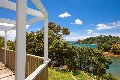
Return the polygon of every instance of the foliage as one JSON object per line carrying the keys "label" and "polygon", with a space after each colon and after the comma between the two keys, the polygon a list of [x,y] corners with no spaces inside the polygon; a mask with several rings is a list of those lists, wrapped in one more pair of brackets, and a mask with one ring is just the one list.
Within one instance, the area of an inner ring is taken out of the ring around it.
{"label": "foliage", "polygon": [[14,50],[15,52],[15,42],[8,40],[7,43],[7,48],[10,50]]}
{"label": "foliage", "polygon": [[72,57],[69,57],[67,63],[67,64],[70,69],[74,69],[74,70],[78,69],[89,73],[93,73],[94,75],[101,76],[106,73],[106,69],[109,69],[109,65],[113,62],[111,60],[103,55],[102,52],[96,49],[81,47],[83,48],[77,48],[77,46],[75,52],[77,54]]}
{"label": "foliage", "polygon": [[[80,48],[73,46],[66,41],[64,39],[65,36],[70,34],[70,32],[68,28],[63,28],[59,25],[54,24],[56,23],[50,22],[48,25],[49,30],[48,32],[49,54],[49,58],[53,61],[51,61],[50,65],[52,65],[56,67],[67,65],[69,69],[69,71],[76,70],[81,70],[89,73],[93,73],[94,75],[101,76],[106,73],[106,69],[108,69],[110,64],[112,63],[111,60],[106,58],[102,53],[102,52],[96,49],[86,48],[84,47]],[[43,35],[44,37],[44,28],[42,28],[42,29],[35,32],[34,31],[28,32],[26,32],[26,50],[27,54],[32,54],[40,56],[43,56],[44,50],[44,43],[43,45],[44,40]],[[13,43],[9,41],[8,40],[8,44],[9,48],[14,50],[15,49],[15,45],[14,41]]]}
{"label": "foliage", "polygon": [[0,47],[1,49],[4,45],[4,37],[0,37]]}
{"label": "foliage", "polygon": [[117,80],[113,75],[109,73],[110,74],[106,74],[99,78],[102,80]]}
{"label": "foliage", "polygon": [[[27,44],[26,45],[27,49],[27,53],[32,54],[38,55],[39,56],[43,56],[44,46],[43,44],[44,40],[43,35],[44,37],[44,31],[43,30],[45,29],[42,29],[36,32],[34,32],[32,31],[28,33],[27,31]],[[63,36],[70,34],[69,30],[66,28],[61,28],[59,24],[58,27],[55,23],[51,22],[50,22],[48,27],[49,29],[48,35],[49,34],[48,38],[49,48],[50,46],[49,52],[50,56],[49,54],[50,57],[52,53],[53,54],[52,52],[51,54],[51,49],[54,48],[55,48],[55,50],[53,49],[52,51],[57,51],[58,48],[57,48],[60,43],[62,40],[61,40]],[[56,45],[57,45],[57,47],[53,46]]]}
{"label": "foliage", "polygon": [[112,47],[110,51],[115,54],[120,55],[120,44],[115,44],[113,45],[112,46]]}

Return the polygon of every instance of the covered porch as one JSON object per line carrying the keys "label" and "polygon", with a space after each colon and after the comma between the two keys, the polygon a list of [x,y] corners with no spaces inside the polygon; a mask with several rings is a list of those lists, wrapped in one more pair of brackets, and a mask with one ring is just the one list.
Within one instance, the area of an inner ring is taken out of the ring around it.
{"label": "covered porch", "polygon": [[[32,0],[32,1],[36,7],[37,7],[39,11],[32,9],[27,7],[27,0],[16,0],[16,3],[6,0],[1,0],[0,3],[0,7],[15,11],[16,11],[16,20],[12,20],[3,18],[0,18],[0,22],[3,23],[12,24],[13,26],[0,25],[0,27],[3,27],[0,30],[3,31],[5,31],[5,45],[4,49],[0,49],[0,74],[5,74],[0,76],[0,79],[9,80],[48,80],[48,64],[50,60],[48,57],[48,14],[46,10],[42,4],[40,0]],[[44,57],[35,56],[35,55],[26,54],[26,26],[34,23],[40,21],[40,20],[44,20]],[[7,50],[7,31],[9,31],[10,30],[16,30],[16,49],[15,51]],[[27,21],[26,18],[27,14],[30,15],[34,16],[36,17]],[[8,72],[10,73],[7,73]],[[9,78],[11,79],[8,79]]]}

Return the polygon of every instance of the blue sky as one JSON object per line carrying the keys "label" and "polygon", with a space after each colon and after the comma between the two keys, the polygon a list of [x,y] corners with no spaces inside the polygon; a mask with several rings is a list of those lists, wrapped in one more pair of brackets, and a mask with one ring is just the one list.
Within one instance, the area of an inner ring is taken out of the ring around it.
{"label": "blue sky", "polygon": [[[41,0],[41,1],[45,7],[48,12],[49,16],[49,22],[54,22],[58,25],[62,25],[60,26],[65,27],[69,28],[69,29],[71,33],[70,35],[65,37],[67,41],[71,41],[75,40],[89,38],[87,37],[102,35],[100,34],[109,35],[120,36],[120,0],[63,0]],[[8,10],[1,8],[0,9],[0,18],[7,18],[15,20],[16,19],[15,14],[17,14],[13,11]],[[43,26],[43,21],[32,25],[27,29],[28,32],[33,30],[35,31],[39,29]],[[28,7],[30,7],[37,10],[37,9],[31,1],[32,0],[28,0]],[[27,20],[34,17],[31,16],[27,16]],[[16,2],[16,0],[15,0],[11,0],[9,1]],[[9,32],[9,36],[10,34],[12,32]],[[12,38],[12,34],[11,36],[10,40]]]}

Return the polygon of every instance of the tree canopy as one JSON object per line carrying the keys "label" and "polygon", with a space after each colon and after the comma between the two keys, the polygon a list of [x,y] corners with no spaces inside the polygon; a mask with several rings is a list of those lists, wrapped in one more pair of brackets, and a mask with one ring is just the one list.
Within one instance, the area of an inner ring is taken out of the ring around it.
{"label": "tree canopy", "polygon": [[[106,69],[108,69],[110,64],[112,63],[111,60],[104,56],[101,51],[100,51],[96,49],[81,47],[83,48],[76,47],[64,40],[64,37],[70,34],[70,32],[68,28],[62,27],[59,25],[57,25],[53,22],[49,22],[48,27],[49,28],[48,35],[48,40],[49,46],[48,44],[49,50],[49,57],[51,60],[50,65],[60,66],[67,65],[69,69],[69,71],[74,70],[78,70],[78,69],[92,74],[97,76],[101,76],[106,73]],[[44,37],[44,28],[42,28],[42,29],[35,32],[34,31],[28,32],[26,32],[26,50],[27,54],[35,54],[33,55],[43,56],[44,52],[44,43],[43,45],[44,40],[43,35]],[[10,49],[15,50],[15,42],[12,42],[8,41],[8,45]]]}

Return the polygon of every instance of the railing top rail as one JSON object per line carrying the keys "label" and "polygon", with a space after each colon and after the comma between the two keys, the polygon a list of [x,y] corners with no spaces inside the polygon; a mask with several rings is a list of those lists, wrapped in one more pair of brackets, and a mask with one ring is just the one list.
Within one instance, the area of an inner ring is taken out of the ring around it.
{"label": "railing top rail", "polygon": [[24,80],[34,80],[36,76],[42,72],[42,71],[47,65],[51,60],[49,60],[51,59],[47,60],[41,65],[31,74]]}
{"label": "railing top rail", "polygon": [[41,59],[44,59],[44,57],[36,56],[37,55],[26,54],[28,56],[34,56]]}

